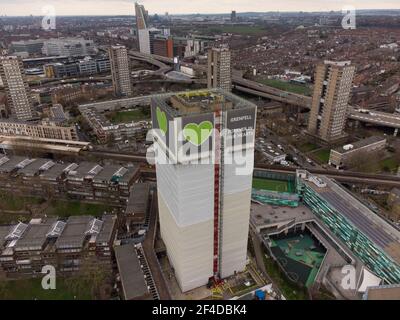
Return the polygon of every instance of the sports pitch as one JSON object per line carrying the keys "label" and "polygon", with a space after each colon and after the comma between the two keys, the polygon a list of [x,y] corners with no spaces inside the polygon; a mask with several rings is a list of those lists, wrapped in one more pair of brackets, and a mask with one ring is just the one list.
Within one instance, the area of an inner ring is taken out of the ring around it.
{"label": "sports pitch", "polygon": [[293,192],[293,188],[292,184],[288,181],[279,180],[275,180],[259,178],[253,178],[253,183],[252,187],[255,189],[272,191],[281,192]]}

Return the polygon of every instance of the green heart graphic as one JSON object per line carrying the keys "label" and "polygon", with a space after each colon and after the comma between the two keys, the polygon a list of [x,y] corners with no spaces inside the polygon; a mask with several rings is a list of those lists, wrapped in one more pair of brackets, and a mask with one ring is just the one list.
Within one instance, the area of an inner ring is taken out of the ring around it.
{"label": "green heart graphic", "polygon": [[205,142],[209,137],[212,133],[213,125],[210,121],[204,121],[199,124],[191,123],[187,124],[184,128],[183,133],[186,140],[193,144],[197,146],[199,146]]}
{"label": "green heart graphic", "polygon": [[158,123],[159,128],[163,134],[165,136],[167,132],[168,127],[168,123],[167,118],[165,112],[161,111],[161,110],[158,106],[156,110],[156,115]]}

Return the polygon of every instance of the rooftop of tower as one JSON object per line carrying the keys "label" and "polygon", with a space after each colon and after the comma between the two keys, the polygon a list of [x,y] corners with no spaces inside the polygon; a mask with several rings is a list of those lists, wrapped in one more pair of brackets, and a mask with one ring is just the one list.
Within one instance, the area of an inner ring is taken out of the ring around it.
{"label": "rooftop of tower", "polygon": [[173,94],[157,95],[153,97],[154,101],[158,104],[162,104],[173,116],[180,116],[210,113],[214,112],[218,110],[225,111],[233,109],[243,109],[253,107],[253,104],[231,93],[218,89],[208,89],[206,90],[201,90],[181,92]]}

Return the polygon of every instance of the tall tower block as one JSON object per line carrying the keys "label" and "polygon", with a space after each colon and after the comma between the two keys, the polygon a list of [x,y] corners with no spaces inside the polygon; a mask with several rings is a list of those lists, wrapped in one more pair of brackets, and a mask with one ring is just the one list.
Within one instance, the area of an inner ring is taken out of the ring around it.
{"label": "tall tower block", "polygon": [[223,90],[214,89],[171,94],[157,95],[152,100],[152,115],[154,144],[157,156],[156,168],[161,235],[166,247],[168,257],[175,271],[176,278],[183,292],[208,284],[210,278],[224,278],[244,270],[246,264],[252,181],[254,162],[254,139],[256,116],[256,105]]}
{"label": "tall tower block", "polygon": [[11,115],[15,118],[19,120],[25,121],[33,119],[32,101],[31,100],[29,87],[27,82],[25,76],[22,60],[15,56],[0,56],[0,77],[3,83],[7,97],[7,105]]}
{"label": "tall tower block", "polygon": [[322,140],[329,143],[339,140],[345,136],[344,131],[347,117],[348,103],[352,87],[352,83],[355,71],[355,67],[351,65],[350,61],[338,62],[326,61],[318,65],[316,69],[314,91],[312,101],[312,105],[309,118],[308,131],[310,134],[318,137]]}

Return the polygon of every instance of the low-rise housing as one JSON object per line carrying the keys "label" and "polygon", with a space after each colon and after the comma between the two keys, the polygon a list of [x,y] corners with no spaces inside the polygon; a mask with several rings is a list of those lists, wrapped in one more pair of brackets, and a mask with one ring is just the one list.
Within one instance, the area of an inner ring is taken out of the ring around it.
{"label": "low-rise housing", "polygon": [[329,164],[336,167],[337,169],[345,167],[351,165],[351,162],[358,157],[367,154],[375,153],[385,149],[387,141],[385,138],[377,136],[374,136],[358,141],[352,144],[348,144],[338,148],[331,150],[330,155]]}

